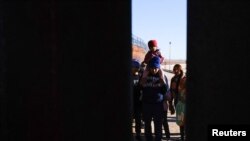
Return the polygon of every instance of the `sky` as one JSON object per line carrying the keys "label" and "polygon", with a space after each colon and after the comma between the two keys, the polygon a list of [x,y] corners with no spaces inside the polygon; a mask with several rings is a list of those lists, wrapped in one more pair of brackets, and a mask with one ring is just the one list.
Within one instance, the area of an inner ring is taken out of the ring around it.
{"label": "sky", "polygon": [[146,44],[149,40],[153,39],[157,40],[159,48],[163,56],[167,59],[181,59],[186,60],[186,45],[187,15],[187,0],[132,0],[132,34],[141,38]]}

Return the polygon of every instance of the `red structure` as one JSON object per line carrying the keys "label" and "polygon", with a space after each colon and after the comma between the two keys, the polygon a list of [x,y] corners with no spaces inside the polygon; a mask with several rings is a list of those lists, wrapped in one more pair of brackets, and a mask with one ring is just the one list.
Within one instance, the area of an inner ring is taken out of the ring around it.
{"label": "red structure", "polygon": [[136,45],[132,45],[132,58],[135,59],[139,60],[141,62],[143,60],[146,53],[146,50],[145,49],[141,47]]}
{"label": "red structure", "polygon": [[132,58],[135,59],[139,60],[141,63],[142,61],[143,60],[145,55],[148,50],[147,46],[143,40],[141,38],[134,35],[132,35]]}

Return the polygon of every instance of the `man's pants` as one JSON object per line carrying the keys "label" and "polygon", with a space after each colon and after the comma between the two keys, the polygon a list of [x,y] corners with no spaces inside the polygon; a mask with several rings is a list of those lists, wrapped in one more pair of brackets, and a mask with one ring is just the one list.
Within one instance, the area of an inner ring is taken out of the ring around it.
{"label": "man's pants", "polygon": [[146,141],[152,141],[152,131],[151,124],[152,118],[154,123],[155,137],[155,141],[161,141],[162,135],[163,116],[163,103],[161,102],[159,103],[153,104],[143,103],[143,117],[145,125],[145,133]]}

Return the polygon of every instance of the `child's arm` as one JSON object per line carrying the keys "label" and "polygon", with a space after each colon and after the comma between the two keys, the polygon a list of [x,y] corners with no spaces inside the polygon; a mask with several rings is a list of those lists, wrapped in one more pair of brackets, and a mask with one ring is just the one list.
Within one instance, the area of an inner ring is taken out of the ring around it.
{"label": "child's arm", "polygon": [[161,50],[157,50],[157,54],[160,58],[160,63],[162,64],[165,58],[163,57],[160,51]]}
{"label": "child's arm", "polygon": [[162,56],[160,56],[161,61],[159,62],[162,64],[164,60],[164,57]]}

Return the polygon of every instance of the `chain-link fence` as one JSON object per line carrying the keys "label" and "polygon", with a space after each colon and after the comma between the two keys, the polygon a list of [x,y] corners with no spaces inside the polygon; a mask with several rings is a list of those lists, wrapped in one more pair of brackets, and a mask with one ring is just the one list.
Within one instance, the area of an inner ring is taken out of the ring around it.
{"label": "chain-link fence", "polygon": [[132,34],[132,45],[136,45],[136,46],[144,48],[147,52],[148,49],[147,44],[139,37],[137,36]]}

